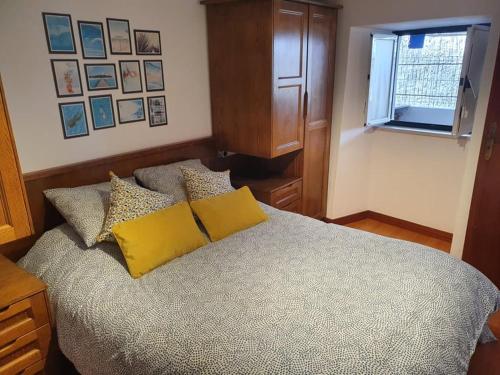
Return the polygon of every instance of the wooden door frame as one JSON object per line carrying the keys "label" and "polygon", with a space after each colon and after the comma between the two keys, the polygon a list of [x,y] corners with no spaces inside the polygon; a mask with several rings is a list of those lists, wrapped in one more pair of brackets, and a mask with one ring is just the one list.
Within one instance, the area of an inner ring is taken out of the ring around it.
{"label": "wooden door frame", "polygon": [[[500,106],[500,43],[499,43],[492,82],[484,128],[481,144],[474,184],[474,188],[470,206],[468,221],[463,251],[462,259],[466,261],[470,260],[473,255],[476,255],[472,248],[476,221],[480,216],[478,211],[482,197],[483,189],[488,171],[488,163],[484,158],[489,141],[491,137],[491,128],[496,121],[498,127],[500,126],[500,122],[493,117],[498,115],[495,106]],[[500,129],[498,128],[495,136],[496,152],[500,152]]]}

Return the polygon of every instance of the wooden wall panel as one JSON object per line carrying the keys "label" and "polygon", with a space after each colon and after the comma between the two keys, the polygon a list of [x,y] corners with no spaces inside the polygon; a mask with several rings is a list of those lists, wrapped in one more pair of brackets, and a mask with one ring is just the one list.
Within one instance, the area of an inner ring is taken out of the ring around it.
{"label": "wooden wall panel", "polygon": [[219,150],[229,151],[261,157],[270,157],[272,109],[272,1],[241,1],[207,6],[207,18],[213,134]]}
{"label": "wooden wall panel", "polygon": [[212,167],[216,156],[216,152],[213,138],[204,138],[127,153],[113,156],[27,174],[24,177],[28,199],[31,209],[35,233],[33,236],[0,247],[0,253],[15,260],[22,256],[45,231],[63,223],[65,221],[43,195],[43,191],[50,188],[67,187],[73,187],[109,181],[109,171],[113,171],[119,176],[124,177],[132,175],[135,169],[195,158],[202,159],[205,165]]}
{"label": "wooden wall panel", "polygon": [[303,115],[304,97],[306,87],[307,63],[308,10],[309,5],[279,0],[274,2],[274,87],[272,141],[272,156],[274,157],[303,148],[304,119]]}
{"label": "wooden wall panel", "polygon": [[24,187],[20,173],[20,169],[15,146],[2,86],[0,81],[0,245],[31,235],[31,225],[28,207],[26,203]]}
{"label": "wooden wall panel", "polygon": [[309,104],[305,125],[305,143],[303,155],[304,162],[303,189],[303,214],[313,217],[322,218],[326,215],[330,151],[330,145],[332,114],[336,23],[336,11],[329,8],[314,6],[310,5],[309,14],[308,71],[308,80],[307,87]]}

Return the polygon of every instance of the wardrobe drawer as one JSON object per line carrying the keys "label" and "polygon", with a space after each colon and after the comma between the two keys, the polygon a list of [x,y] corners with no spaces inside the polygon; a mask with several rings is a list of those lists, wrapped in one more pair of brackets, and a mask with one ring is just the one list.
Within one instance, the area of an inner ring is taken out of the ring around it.
{"label": "wardrobe drawer", "polygon": [[285,211],[297,213],[301,213],[301,206],[302,200],[296,200],[283,207],[280,208],[280,209]]}
{"label": "wardrobe drawer", "polygon": [[272,192],[271,199],[271,206],[281,209],[302,198],[302,181],[299,181],[292,183]]}
{"label": "wardrobe drawer", "polygon": [[44,293],[43,292],[10,305],[0,310],[0,348],[3,348],[7,344],[20,337],[44,325],[49,323],[48,312],[46,306]]}

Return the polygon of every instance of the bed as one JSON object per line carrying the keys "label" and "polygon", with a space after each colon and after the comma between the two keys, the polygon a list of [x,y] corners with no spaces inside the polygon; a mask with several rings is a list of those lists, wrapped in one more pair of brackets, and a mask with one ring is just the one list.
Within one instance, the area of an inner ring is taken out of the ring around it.
{"label": "bed", "polygon": [[270,218],[267,222],[205,246],[165,265],[136,280],[131,279],[117,244],[105,244],[87,249],[69,225],[63,224],[44,232],[33,248],[18,263],[47,283],[61,350],[82,374],[237,373],[435,374],[464,374],[478,342],[487,342],[495,339],[486,323],[489,315],[500,307],[500,293],[493,284],[474,268],[444,253],[415,244],[370,234],[262,206]]}

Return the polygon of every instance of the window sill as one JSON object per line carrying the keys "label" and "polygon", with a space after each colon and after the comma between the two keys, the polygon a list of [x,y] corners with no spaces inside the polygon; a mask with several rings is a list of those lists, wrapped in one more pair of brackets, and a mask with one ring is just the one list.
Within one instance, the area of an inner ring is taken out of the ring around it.
{"label": "window sill", "polygon": [[469,135],[463,135],[461,136],[455,135],[449,132],[432,130],[411,128],[386,125],[374,125],[366,127],[369,129],[388,131],[392,132],[405,133],[430,136],[442,138],[457,139],[461,139],[468,140],[472,137]]}

